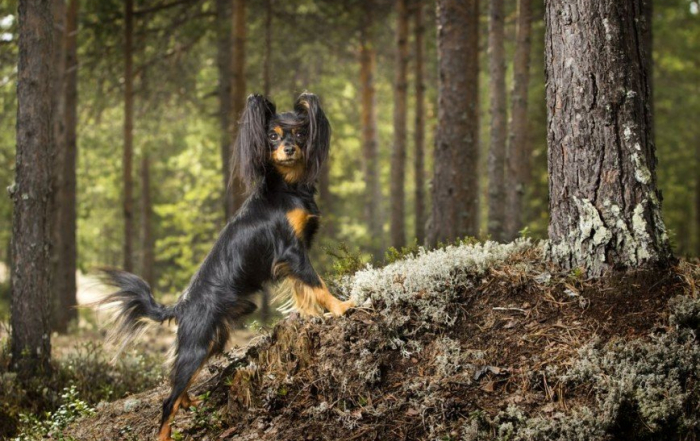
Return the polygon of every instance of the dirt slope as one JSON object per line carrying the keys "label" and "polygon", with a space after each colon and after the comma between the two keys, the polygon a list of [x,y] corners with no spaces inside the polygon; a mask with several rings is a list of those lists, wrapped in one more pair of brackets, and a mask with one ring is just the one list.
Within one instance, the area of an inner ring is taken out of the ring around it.
{"label": "dirt slope", "polygon": [[[180,413],[173,424],[176,439],[296,440],[531,439],[698,439],[699,431],[698,412],[700,351],[695,337],[700,319],[700,307],[696,285],[700,283],[700,271],[687,263],[666,274],[639,273],[593,282],[574,274],[561,274],[543,263],[540,247],[525,241],[507,245],[462,245],[424,254],[378,269],[368,269],[340,282],[336,289],[354,297],[364,305],[342,318],[310,319],[290,317],[245,348],[214,362],[194,391],[207,397],[200,409]],[[100,407],[96,416],[75,423],[64,434],[80,440],[154,439],[166,386]]]}

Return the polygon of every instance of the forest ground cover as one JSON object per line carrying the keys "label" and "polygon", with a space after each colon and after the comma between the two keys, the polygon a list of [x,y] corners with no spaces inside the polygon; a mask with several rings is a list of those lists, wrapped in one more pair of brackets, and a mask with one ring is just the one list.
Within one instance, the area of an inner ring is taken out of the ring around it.
{"label": "forest ground cover", "polygon": [[[464,244],[430,252],[421,251],[384,267],[364,269],[334,282],[336,290],[356,298],[363,305],[343,318],[305,319],[293,316],[279,322],[272,331],[253,340],[249,345],[211,363],[193,390],[205,399],[200,408],[180,413],[174,422],[175,439],[470,439],[698,439],[698,421],[700,348],[695,337],[700,321],[699,266],[684,261],[667,273],[634,272],[590,281],[577,272],[562,273],[544,262],[541,247],[524,240],[511,244]],[[101,405],[96,414],[72,425],[61,435],[78,439],[144,439],[154,436],[167,387],[163,382],[159,387],[112,403]]]}

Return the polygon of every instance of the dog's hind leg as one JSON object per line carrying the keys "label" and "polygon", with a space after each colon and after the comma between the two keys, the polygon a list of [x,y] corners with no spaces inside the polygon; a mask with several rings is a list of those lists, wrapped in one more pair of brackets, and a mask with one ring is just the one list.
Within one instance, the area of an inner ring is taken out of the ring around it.
{"label": "dog's hind leg", "polygon": [[171,424],[176,414],[180,407],[189,407],[193,402],[188,395],[187,390],[195,378],[209,354],[209,349],[205,346],[186,344],[190,342],[182,341],[179,335],[178,340],[178,353],[171,374],[172,388],[170,396],[163,402],[163,410],[161,424],[158,439],[160,441],[171,441]]}

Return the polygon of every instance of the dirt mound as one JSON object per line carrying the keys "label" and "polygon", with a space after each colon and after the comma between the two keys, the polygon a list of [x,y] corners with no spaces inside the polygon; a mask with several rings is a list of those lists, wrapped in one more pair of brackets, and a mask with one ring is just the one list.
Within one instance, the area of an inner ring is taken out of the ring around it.
{"label": "dirt mound", "polygon": [[[543,263],[540,247],[525,241],[507,245],[463,245],[427,253],[378,269],[367,269],[338,283],[336,288],[354,297],[363,305],[342,318],[304,320],[293,316],[279,323],[270,334],[210,365],[209,374],[194,390],[206,398],[201,408],[179,414],[173,426],[176,439],[350,440],[355,439],[694,439],[698,434],[697,417],[700,351],[694,338],[700,313],[695,286],[700,280],[700,271],[686,264],[666,274],[637,273],[588,282],[578,274],[561,274]],[[164,387],[100,407],[96,416],[74,424],[65,434],[76,439],[147,439],[155,437],[161,402],[168,390]]]}

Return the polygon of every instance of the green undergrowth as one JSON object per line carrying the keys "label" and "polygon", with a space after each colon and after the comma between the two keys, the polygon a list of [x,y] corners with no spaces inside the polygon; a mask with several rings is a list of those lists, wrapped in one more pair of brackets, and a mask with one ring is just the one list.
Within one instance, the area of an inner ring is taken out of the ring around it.
{"label": "green undergrowth", "polygon": [[77,344],[70,353],[53,362],[53,372],[47,377],[22,380],[8,369],[10,358],[8,339],[2,341],[2,349],[0,353],[0,439],[9,439],[15,437],[19,439],[40,439],[48,435],[60,438],[60,430],[75,418],[90,414],[94,406],[101,402],[115,400],[153,387],[163,382],[162,360],[158,357],[149,357],[133,351],[124,352],[113,362],[100,343],[89,342]]}

